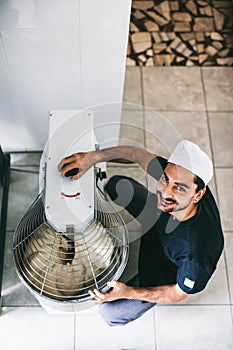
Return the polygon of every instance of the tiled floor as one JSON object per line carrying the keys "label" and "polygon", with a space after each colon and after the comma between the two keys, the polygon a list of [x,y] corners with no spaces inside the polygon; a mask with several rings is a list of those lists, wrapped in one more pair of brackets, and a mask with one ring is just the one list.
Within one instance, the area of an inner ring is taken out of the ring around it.
{"label": "tiled floor", "polygon": [[[96,307],[81,312],[76,315],[51,315],[42,309],[32,295],[22,284],[15,273],[12,257],[12,240],[13,232],[20,217],[36,196],[38,191],[38,174],[11,171],[11,176],[3,284],[3,306],[0,321],[0,347],[5,350],[19,349],[26,350],[81,350],[85,349],[104,350],[130,349],[147,350],[180,350],[184,349],[197,350],[233,350],[233,212],[232,207],[233,173],[233,159],[232,155],[233,143],[233,68],[208,67],[127,67],[124,98],[125,102],[122,120],[121,142],[142,145],[156,153],[168,154],[181,137],[199,143],[213,159],[215,166],[215,177],[211,183],[211,187],[219,203],[225,238],[225,249],[214,275],[204,291],[191,297],[184,303],[173,305],[160,305],[151,310],[140,319],[126,326],[113,328],[106,326],[100,317]],[[12,166],[27,169],[38,170],[39,159],[40,155],[13,155]],[[146,184],[147,179],[142,171],[134,166],[125,167],[113,166],[108,170],[109,174],[128,172]],[[129,223],[131,242],[137,234],[135,223]],[[149,179],[149,185],[152,189],[153,184]],[[136,258],[135,250],[131,255]],[[132,269],[132,260],[129,267]]]}

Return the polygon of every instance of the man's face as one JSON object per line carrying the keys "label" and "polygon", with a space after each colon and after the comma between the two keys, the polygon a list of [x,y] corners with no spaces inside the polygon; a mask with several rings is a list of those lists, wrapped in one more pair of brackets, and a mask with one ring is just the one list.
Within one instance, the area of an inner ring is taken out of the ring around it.
{"label": "man's face", "polygon": [[165,168],[164,172],[159,181],[157,185],[157,195],[158,203],[157,205],[160,210],[164,212],[175,212],[183,210],[189,207],[194,201],[197,186],[194,182],[194,175],[189,171],[172,163],[168,163],[167,167]]}

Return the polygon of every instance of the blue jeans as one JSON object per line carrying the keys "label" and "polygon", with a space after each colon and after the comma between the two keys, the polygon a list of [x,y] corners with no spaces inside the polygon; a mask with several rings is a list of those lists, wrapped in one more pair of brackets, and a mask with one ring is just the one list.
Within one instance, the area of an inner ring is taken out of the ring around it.
{"label": "blue jeans", "polygon": [[[142,315],[148,310],[152,307],[156,305],[155,303],[138,300],[128,299],[119,299],[117,300],[103,303],[99,305],[99,312],[102,317],[106,323],[110,326],[119,326],[124,325],[138,318]],[[132,286],[138,286],[139,282],[138,275],[137,275],[126,284]]]}

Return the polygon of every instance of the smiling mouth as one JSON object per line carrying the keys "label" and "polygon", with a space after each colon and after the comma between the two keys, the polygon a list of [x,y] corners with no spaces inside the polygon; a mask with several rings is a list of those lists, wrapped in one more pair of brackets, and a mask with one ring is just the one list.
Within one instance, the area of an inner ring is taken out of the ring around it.
{"label": "smiling mouth", "polygon": [[168,201],[161,198],[160,197],[160,202],[162,206],[167,206],[175,204],[175,202],[173,201]]}
{"label": "smiling mouth", "polygon": [[158,192],[159,200],[160,200],[160,204],[165,207],[166,206],[177,204],[175,203],[177,202],[171,199],[164,199],[161,194],[161,193]]}

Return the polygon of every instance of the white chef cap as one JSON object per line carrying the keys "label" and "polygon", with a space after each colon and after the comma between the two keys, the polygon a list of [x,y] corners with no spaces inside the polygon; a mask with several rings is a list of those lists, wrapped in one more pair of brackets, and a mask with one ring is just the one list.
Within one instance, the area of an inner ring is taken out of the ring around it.
{"label": "white chef cap", "polygon": [[213,164],[211,160],[206,153],[201,150],[197,145],[187,140],[183,140],[177,144],[175,149],[169,157],[168,162],[178,165],[188,170],[202,179],[206,186],[212,178],[213,174]]}

